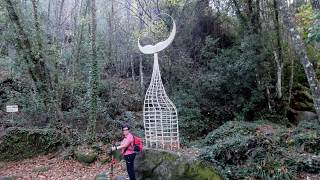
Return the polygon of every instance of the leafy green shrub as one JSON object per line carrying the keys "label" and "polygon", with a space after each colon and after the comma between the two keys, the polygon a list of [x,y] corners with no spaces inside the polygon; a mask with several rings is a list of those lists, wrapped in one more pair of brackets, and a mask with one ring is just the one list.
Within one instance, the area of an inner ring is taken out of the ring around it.
{"label": "leafy green shrub", "polygon": [[207,128],[210,125],[208,121],[209,120],[204,117],[203,117],[200,111],[199,105],[194,101],[194,97],[186,93],[182,93],[177,97],[175,99],[175,103],[176,103],[179,115],[179,127],[181,131],[181,137],[185,138],[186,142],[192,140],[197,139],[197,137],[202,137],[203,133]]}
{"label": "leafy green shrub", "polygon": [[[221,49],[217,55],[213,55],[208,63],[208,67],[205,68],[199,78],[196,87],[200,87],[196,91],[196,98],[201,108],[205,108],[207,110],[202,114],[212,119],[216,119],[221,123],[231,120],[235,118],[243,120],[251,120],[261,118],[266,105],[267,100],[265,94],[266,87],[272,88],[271,79],[267,74],[269,68],[266,60],[270,55],[270,50],[261,47],[268,46],[261,41],[258,42],[257,34],[242,38],[240,42],[239,42],[229,49]],[[203,55],[207,60],[212,53],[209,52],[203,52]],[[209,38],[207,43],[211,44],[213,40]]]}
{"label": "leafy green shrub", "polygon": [[293,146],[299,151],[304,151],[309,153],[320,154],[320,145],[319,147],[320,141],[320,126],[317,120],[313,120],[315,121],[302,121],[294,131],[290,133],[290,135],[287,140],[288,144],[288,146]]}
{"label": "leafy green shrub", "polygon": [[298,166],[297,163],[291,164],[291,159],[286,158],[279,149],[278,150],[279,146],[278,142],[271,138],[266,136],[248,136],[236,135],[231,138],[225,139],[225,141],[220,143],[215,144],[212,146],[208,146],[201,157],[215,164],[220,173],[223,174],[226,179],[243,179],[247,178],[260,179],[291,179],[293,175],[297,170]]}
{"label": "leafy green shrub", "polygon": [[276,124],[260,120],[262,121],[250,122],[230,121],[221,126],[207,135],[203,142],[205,146],[206,145],[210,145],[224,141],[228,138],[232,138],[235,136],[252,136],[256,135],[258,128],[267,125],[271,125],[273,130],[281,129],[279,128],[282,127]]}
{"label": "leafy green shrub", "polygon": [[[315,155],[319,150],[317,145],[319,137],[319,125],[316,121],[312,122],[303,122],[293,131],[282,126],[265,121],[249,122],[239,122],[233,121],[227,123],[210,133],[200,144],[203,148],[200,158],[214,164],[220,174],[226,179],[292,179],[297,176],[300,172],[304,172],[320,173],[320,157]],[[314,154],[307,154],[309,153],[316,153]]]}
{"label": "leafy green shrub", "polygon": [[313,17],[313,22],[314,22],[310,28],[309,29],[308,38],[308,42],[317,41],[315,42],[320,42],[320,13],[318,12],[319,13],[315,13]]}
{"label": "leafy green shrub", "polygon": [[279,158],[274,156],[274,155],[267,153],[269,154],[264,154],[264,160],[256,163],[252,163],[247,165],[232,166],[228,168],[230,170],[226,172],[227,179],[262,179],[283,180],[289,180],[293,179],[294,175],[296,172],[297,167],[295,166],[290,167],[290,169],[286,168],[289,166],[284,162],[286,161],[279,161]]}
{"label": "leafy green shrub", "polygon": [[41,154],[45,154],[56,151],[58,147],[64,144],[66,140],[61,134],[52,129],[35,129],[13,128],[9,128],[6,130],[6,134],[0,137],[0,161],[9,160],[19,160],[25,158],[29,158]]}

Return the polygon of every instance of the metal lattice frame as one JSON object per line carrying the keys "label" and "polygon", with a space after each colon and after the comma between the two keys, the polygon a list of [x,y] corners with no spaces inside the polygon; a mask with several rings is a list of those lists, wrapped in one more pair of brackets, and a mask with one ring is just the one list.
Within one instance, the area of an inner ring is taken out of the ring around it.
{"label": "metal lattice frame", "polygon": [[144,124],[145,130],[146,146],[152,148],[158,148],[174,150],[175,149],[179,149],[179,137],[178,118],[177,111],[175,106],[169,98],[166,93],[162,82],[159,67],[158,58],[158,54],[155,52],[154,57],[153,73],[152,75],[151,82],[145,96],[144,105]]}

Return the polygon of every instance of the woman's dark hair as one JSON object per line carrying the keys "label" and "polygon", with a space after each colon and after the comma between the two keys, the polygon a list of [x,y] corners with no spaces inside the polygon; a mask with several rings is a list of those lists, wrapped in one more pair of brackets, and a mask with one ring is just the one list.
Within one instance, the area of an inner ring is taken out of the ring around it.
{"label": "woman's dark hair", "polygon": [[130,130],[130,126],[127,124],[123,124],[122,127],[122,129],[127,128],[129,130]]}

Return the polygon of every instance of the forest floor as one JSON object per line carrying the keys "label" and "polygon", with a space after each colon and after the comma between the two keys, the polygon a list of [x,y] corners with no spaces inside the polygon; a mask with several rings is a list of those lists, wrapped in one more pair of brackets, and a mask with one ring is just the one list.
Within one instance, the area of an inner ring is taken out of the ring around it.
{"label": "forest floor", "polygon": [[[111,162],[102,164],[101,161],[102,158],[98,158],[95,163],[88,165],[82,164],[76,160],[63,160],[53,156],[55,154],[49,154],[14,162],[0,162],[0,180],[5,177],[9,179],[18,180],[27,180],[31,179],[44,180],[50,179],[59,180],[76,180],[76,179],[80,180],[95,179],[96,175],[101,174],[105,174],[111,171]],[[128,178],[124,161],[116,161],[114,168],[114,176],[120,176]],[[199,153],[198,149],[192,149],[180,149],[177,153],[186,155],[190,157],[196,157]]]}
{"label": "forest floor", "polygon": [[[58,180],[62,179],[65,180],[67,179],[74,180],[78,179],[79,180],[95,179],[96,175],[105,173],[110,172],[111,163],[107,163],[103,164],[98,160],[96,162],[89,165],[85,165],[75,160],[62,160],[56,157],[52,158],[51,154],[15,162],[0,162],[0,180],[4,177],[9,177],[8,179],[20,180],[21,179],[34,179],[41,180],[50,179]],[[113,172],[115,176],[120,176],[127,177],[127,173],[125,167],[125,162],[121,161],[115,163]]]}
{"label": "forest floor", "polygon": [[[90,180],[94,179],[99,174],[105,174],[110,172],[111,167],[111,163],[106,163],[102,164],[100,157],[96,162],[89,165],[85,165],[75,160],[63,160],[57,157],[52,154],[43,155],[29,159],[13,162],[0,162],[0,180],[63,180]],[[116,162],[114,168],[114,177],[119,176],[128,178],[126,170],[124,161]],[[190,157],[195,157],[199,155],[199,150],[195,148],[189,149],[180,149],[178,153],[181,153]],[[306,173],[302,173],[295,179],[300,180],[320,180],[319,175],[310,174]]]}

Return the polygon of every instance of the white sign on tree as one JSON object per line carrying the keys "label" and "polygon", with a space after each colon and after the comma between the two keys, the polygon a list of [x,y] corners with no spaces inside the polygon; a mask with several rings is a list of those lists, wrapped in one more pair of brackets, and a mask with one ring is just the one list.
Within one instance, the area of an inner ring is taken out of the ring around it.
{"label": "white sign on tree", "polygon": [[7,105],[6,108],[6,112],[12,113],[13,112],[18,112],[18,105]]}

